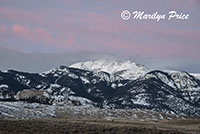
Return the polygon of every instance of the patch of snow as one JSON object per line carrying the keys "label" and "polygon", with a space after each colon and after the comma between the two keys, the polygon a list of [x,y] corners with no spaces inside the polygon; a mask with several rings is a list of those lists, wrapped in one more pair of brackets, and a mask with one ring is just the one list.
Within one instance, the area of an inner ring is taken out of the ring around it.
{"label": "patch of snow", "polygon": [[89,80],[85,79],[87,78],[81,77],[80,77],[84,84],[90,83]]}
{"label": "patch of snow", "polygon": [[28,79],[24,76],[22,75],[16,74],[16,77],[17,81],[23,83],[25,85],[29,86],[30,83],[30,79]]}
{"label": "patch of snow", "polygon": [[50,87],[53,88],[57,88],[62,87],[60,85],[56,84],[50,84]]}
{"label": "patch of snow", "polygon": [[190,73],[190,74],[200,80],[200,73]]}
{"label": "patch of snow", "polygon": [[87,91],[89,94],[91,91],[91,89],[89,87]]}
{"label": "patch of snow", "polygon": [[0,113],[5,117],[13,117],[18,118],[16,117],[23,118],[35,118],[46,117],[50,117],[55,116],[55,114],[54,107],[52,106],[42,104],[34,103],[18,102],[0,102]]}
{"label": "patch of snow", "polygon": [[123,84],[121,83],[119,83],[118,86],[119,87],[123,86]]}
{"label": "patch of snow", "polygon": [[161,115],[163,114],[159,114],[160,119],[163,120],[165,118]]}
{"label": "patch of snow", "polygon": [[69,73],[68,76],[72,78],[77,79],[80,77],[72,73]]}
{"label": "patch of snow", "polygon": [[0,89],[5,88],[7,89],[8,87],[8,85],[2,84],[1,86],[0,84]]}
{"label": "patch of snow", "polygon": [[145,74],[148,70],[142,65],[137,64],[131,61],[121,61],[107,60],[104,59],[100,60],[92,61],[82,62],[76,63],[70,66],[70,67],[75,68],[86,70],[97,72],[106,72],[110,74],[114,74],[119,76],[125,79],[135,79]]}
{"label": "patch of snow", "polygon": [[133,104],[144,105],[150,105],[150,104],[146,102],[146,98],[144,94],[138,94],[140,95],[136,95],[133,100],[132,98],[131,100]]}
{"label": "patch of snow", "polygon": [[89,105],[87,104],[91,105],[92,103],[92,101],[88,99],[81,97],[73,96],[69,96],[70,101],[71,100],[74,100],[80,102],[81,105]]}

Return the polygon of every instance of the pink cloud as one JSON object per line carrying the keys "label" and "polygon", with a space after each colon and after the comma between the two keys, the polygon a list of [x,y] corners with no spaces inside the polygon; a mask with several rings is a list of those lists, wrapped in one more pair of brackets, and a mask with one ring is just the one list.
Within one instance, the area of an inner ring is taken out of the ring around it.
{"label": "pink cloud", "polygon": [[29,32],[28,29],[18,24],[14,24],[16,25],[12,26],[12,31],[17,34],[20,34],[24,36],[28,36]]}
{"label": "pink cloud", "polygon": [[[69,48],[76,47],[81,49],[85,48],[90,49],[97,50],[97,49],[122,51],[131,55],[140,54],[149,55],[151,56],[157,54],[162,56],[166,56],[171,54],[175,54],[186,55],[184,50],[179,50],[183,48],[190,49],[189,45],[186,47],[180,43],[180,39],[185,39],[198,40],[200,36],[200,32],[196,31],[180,29],[169,27],[171,25],[162,26],[151,22],[146,25],[143,23],[136,23],[132,20],[127,23],[120,18],[120,12],[114,14],[119,14],[118,17],[111,16],[95,12],[88,12],[72,11],[69,13],[68,10],[50,9],[45,12],[41,14],[37,14],[29,11],[25,12],[24,10],[3,8],[0,13],[4,13],[7,17],[15,22],[22,22],[31,25],[33,24],[37,26],[31,28],[34,30],[31,30],[26,27],[17,24],[12,27],[13,32],[24,38],[32,41],[43,42],[63,48]],[[70,16],[63,19],[52,19],[50,15],[55,10],[58,14],[70,14]],[[151,36],[151,39],[144,39],[145,41],[138,39],[139,41],[134,40],[135,35],[145,38],[145,36]],[[173,38],[171,39],[180,38],[175,42],[168,42],[166,37]],[[76,38],[78,38],[80,42],[89,42],[89,45],[81,43],[77,46]],[[122,37],[126,35],[133,36],[133,39],[127,39]],[[156,45],[156,40],[160,40],[159,43],[163,43],[165,45]],[[194,46],[192,49],[192,51],[199,48]],[[54,33],[52,29],[56,29],[57,34]],[[160,36],[164,37],[161,40],[156,38],[162,37]],[[170,49],[174,46],[177,50]],[[82,25],[76,25],[77,22]],[[194,55],[191,51],[189,54]],[[152,43],[148,41],[152,39]],[[46,24],[44,29],[43,24]]]}
{"label": "pink cloud", "polygon": [[187,8],[196,7],[194,6],[199,6],[200,5],[200,1],[198,0],[187,0],[185,4]]}
{"label": "pink cloud", "polygon": [[22,9],[18,9],[5,7],[1,7],[0,10],[0,14],[2,14],[2,16],[0,16],[0,19],[5,19],[3,20],[7,19],[15,22],[16,23],[25,23],[23,22],[33,24],[35,23],[38,24],[45,24],[49,22],[50,24],[50,22],[46,16],[47,15],[41,14],[40,14],[36,11],[32,12],[34,11],[27,11]]}
{"label": "pink cloud", "polygon": [[35,28],[31,33],[32,38],[39,40],[41,40],[54,45],[60,47],[66,47],[66,48],[71,46],[73,45],[75,41],[75,37],[71,35],[68,36],[63,34],[62,36],[62,34],[55,36],[56,37],[51,36],[50,32],[49,32],[46,30],[42,28],[38,27],[39,28]]}
{"label": "pink cloud", "polygon": [[[96,46],[95,47],[85,44],[83,46],[79,46],[79,49],[84,48],[91,50],[109,50],[122,53],[128,54],[133,56],[137,55],[150,56],[154,56],[167,57],[173,55],[186,56],[190,56],[194,58],[200,58],[200,56],[198,52],[200,50],[200,46],[196,44],[182,44],[184,43],[177,41],[179,42],[172,41],[165,39],[162,40],[157,42],[157,39],[151,40],[147,39],[139,41],[127,40],[127,39],[120,36],[113,36],[109,38],[104,38],[104,36],[99,35],[95,35],[91,38],[86,35],[82,35],[83,40],[85,40],[89,42],[89,44],[96,44]],[[185,30],[176,30],[178,29],[172,30],[173,29],[167,30],[162,33],[162,30],[156,29],[149,29],[146,31],[148,35],[149,34],[153,33],[155,35],[163,34],[161,36],[165,37],[166,36],[175,36],[175,38],[180,36],[182,38],[186,38],[197,39],[199,34],[198,32]]]}
{"label": "pink cloud", "polygon": [[69,38],[65,40],[65,45],[66,43],[65,47],[69,47],[75,44],[75,40],[74,36],[70,36]]}
{"label": "pink cloud", "polygon": [[5,33],[6,31],[6,27],[4,25],[0,24],[0,31],[1,33]]}
{"label": "pink cloud", "polygon": [[[34,24],[41,25],[46,24],[44,25],[52,28],[56,28],[58,30],[63,30],[64,27],[67,27],[64,29],[70,30],[73,32],[80,32],[101,33],[99,34],[110,32],[124,32],[128,31],[131,27],[128,27],[120,21],[122,19],[110,16],[106,16],[102,14],[94,12],[88,12],[84,13],[79,11],[59,10],[53,10],[53,12],[59,13],[59,14],[63,13],[66,14],[66,12],[70,14],[71,14],[71,16],[66,18],[63,20],[54,20],[51,18],[49,18],[49,12],[51,15],[52,11],[50,10],[46,9],[44,13],[37,14],[37,12],[34,13],[30,11],[26,12],[24,11],[25,10],[5,8],[5,7],[0,9],[0,13],[4,14],[4,17],[5,17],[13,21],[21,23]],[[83,25],[80,27],[74,26],[76,25],[70,24],[73,22],[82,22]],[[1,18],[4,19],[6,19],[5,18]]]}
{"label": "pink cloud", "polygon": [[36,38],[40,40],[43,40],[50,43],[56,43],[56,39],[55,39],[50,36],[50,33],[45,30],[41,28],[38,28],[34,29],[31,33],[34,39],[35,38]]}
{"label": "pink cloud", "polygon": [[12,26],[12,31],[14,34],[15,35],[24,39],[38,42],[42,41],[48,44],[50,44],[60,47],[68,47],[73,45],[75,41],[75,37],[71,35],[70,36],[64,35],[54,36],[56,37],[51,36],[50,32],[49,32],[46,30],[40,27],[38,27],[32,30],[30,30],[27,28],[21,25],[17,24],[16,24]]}
{"label": "pink cloud", "polygon": [[[187,29],[187,30],[183,28],[182,29],[174,28],[174,27],[158,25],[157,23],[151,23],[153,22],[146,23],[146,25],[143,23],[127,23],[120,19],[121,18],[116,18],[112,16],[107,16],[97,13],[93,12],[89,12],[85,17],[85,21],[89,24],[91,24],[88,27],[90,31],[94,32],[95,34],[98,33],[101,35],[106,34],[106,35],[110,33],[110,32],[115,33],[123,33],[121,34],[127,33],[135,35],[135,34],[143,36],[148,35],[154,36],[158,36],[162,35],[163,37],[178,38],[183,40],[186,39],[195,40],[199,40],[200,34],[200,32],[198,31]],[[196,1],[194,0],[188,0],[191,1]]]}
{"label": "pink cloud", "polygon": [[62,3],[62,4],[74,6],[80,6],[80,2],[72,0],[60,0],[58,1]]}
{"label": "pink cloud", "polygon": [[198,31],[190,30],[176,29],[166,29],[166,34],[173,36],[182,38],[183,39],[187,39],[192,41],[193,40],[199,40],[200,34],[200,32]]}

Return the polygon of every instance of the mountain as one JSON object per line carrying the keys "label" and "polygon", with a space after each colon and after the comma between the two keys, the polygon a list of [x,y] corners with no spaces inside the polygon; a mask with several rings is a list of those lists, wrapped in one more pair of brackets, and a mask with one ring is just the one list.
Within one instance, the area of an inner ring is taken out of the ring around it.
{"label": "mountain", "polygon": [[198,73],[190,73],[190,74],[199,79],[200,79],[200,74]]}
{"label": "mountain", "polygon": [[140,76],[143,75],[148,72],[148,70],[145,66],[140,64],[136,64],[135,62],[129,61],[123,61],[107,60],[103,59],[101,60],[92,61],[82,62],[76,63],[70,66],[71,67],[86,70],[96,72],[106,72],[113,75],[122,77],[124,79],[132,80],[136,79]]}
{"label": "mountain", "polygon": [[[104,72],[100,72],[94,73],[90,71],[82,70],[74,68],[64,67],[66,66],[60,66],[49,71],[42,73],[37,73],[35,74],[11,70],[0,72],[0,100],[15,100],[17,92],[21,92],[24,94],[23,90],[28,90],[30,89],[35,90],[39,90],[44,91],[44,95],[40,94],[43,98],[37,99],[37,102],[44,99],[44,96],[49,96],[46,102],[42,101],[42,103],[49,104],[53,104],[57,102],[61,102],[69,100],[71,98],[75,99],[76,97],[78,102],[81,99],[77,97],[87,98],[88,102],[92,101],[95,103],[101,104],[104,100],[109,98],[111,94],[115,92],[117,87],[123,86],[127,81]],[[38,92],[34,91],[25,92],[29,94],[28,101],[36,100]],[[19,99],[23,100],[26,98],[22,98],[16,97]]]}
{"label": "mountain", "polygon": [[156,70],[150,71],[145,67],[130,61],[122,61],[122,62],[107,60],[94,61],[82,62],[74,64],[69,67],[63,66],[57,67],[46,72],[40,73],[35,73],[21,72],[13,70],[4,71],[0,71],[0,101],[26,101],[30,103],[34,102],[51,105],[90,105],[102,108],[129,109],[133,109],[137,108],[142,109],[146,109],[165,113],[183,115],[200,115],[200,79],[194,75],[185,72]]}
{"label": "mountain", "polygon": [[199,80],[187,73],[183,72],[166,73],[166,72],[155,70],[148,73],[134,81],[130,82],[125,86],[119,89],[113,96],[106,104],[112,107],[117,108],[141,108],[148,109],[160,112],[168,113],[172,114],[191,115],[200,115],[200,80]]}

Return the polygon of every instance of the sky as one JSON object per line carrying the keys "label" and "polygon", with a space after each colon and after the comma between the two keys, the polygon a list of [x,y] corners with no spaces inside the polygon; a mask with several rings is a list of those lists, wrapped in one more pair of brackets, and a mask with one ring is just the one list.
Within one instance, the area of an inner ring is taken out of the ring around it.
{"label": "sky", "polygon": [[[89,60],[94,60],[100,58],[113,58],[123,60],[127,59],[132,60],[154,69],[169,69],[200,73],[200,0],[166,0],[168,1],[155,0],[68,0],[0,0],[0,70],[15,69],[24,71],[41,72],[60,65],[69,65],[75,62]],[[126,21],[121,18],[121,12],[125,10],[132,11],[143,11],[150,14],[157,12],[167,16],[169,11],[175,11],[179,13],[189,14],[189,20],[183,20],[173,19],[169,21],[168,19],[158,21],[154,20],[138,20],[131,18]]]}

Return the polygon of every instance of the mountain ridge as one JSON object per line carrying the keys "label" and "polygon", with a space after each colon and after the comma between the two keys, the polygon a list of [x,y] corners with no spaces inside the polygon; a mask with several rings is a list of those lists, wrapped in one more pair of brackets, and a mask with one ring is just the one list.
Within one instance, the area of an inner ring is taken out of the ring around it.
{"label": "mountain ridge", "polygon": [[[100,61],[86,62],[93,68],[84,70],[79,68],[83,63],[74,64],[68,67],[64,66],[60,66],[42,73],[29,73],[12,70],[4,71],[0,71],[0,100],[20,100],[30,102],[36,102],[53,105],[91,105],[103,108],[115,108],[130,109],[141,108],[166,113],[182,115],[200,115],[200,80],[196,77],[186,72],[154,70],[147,70],[145,66],[137,64],[131,61],[119,62],[113,61],[113,62],[98,60]],[[121,71],[125,71],[128,75],[119,75]],[[134,70],[139,70],[140,75],[136,74]],[[95,63],[100,62],[99,65]],[[96,66],[97,70],[94,70]],[[132,71],[132,74],[128,73]],[[129,75],[135,75],[133,77]]]}
{"label": "mountain ridge", "polygon": [[148,72],[148,70],[145,66],[140,64],[136,64],[136,63],[129,60],[123,61],[112,60],[104,59],[99,59],[101,60],[91,61],[81,62],[70,65],[69,67],[71,67],[85,70],[98,72],[102,71],[106,72],[110,74],[114,74],[120,76],[125,79],[132,79],[132,80],[136,79],[140,76]]}

